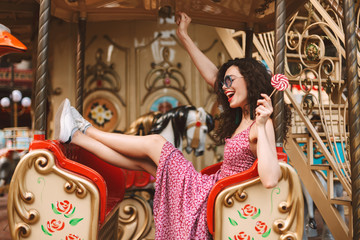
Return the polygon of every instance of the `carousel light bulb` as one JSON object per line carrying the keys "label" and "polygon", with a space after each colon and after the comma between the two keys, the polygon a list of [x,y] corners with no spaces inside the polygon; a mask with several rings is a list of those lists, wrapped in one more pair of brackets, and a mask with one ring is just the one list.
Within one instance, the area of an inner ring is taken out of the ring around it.
{"label": "carousel light bulb", "polygon": [[11,97],[14,102],[20,102],[20,101],[22,98],[22,93],[18,90],[13,90],[11,94]]}
{"label": "carousel light bulb", "polygon": [[30,107],[31,103],[31,99],[28,97],[24,97],[21,101],[21,105],[24,107]]}
{"label": "carousel light bulb", "polygon": [[3,97],[0,101],[1,106],[4,107],[9,107],[10,105],[10,99],[7,97]]}

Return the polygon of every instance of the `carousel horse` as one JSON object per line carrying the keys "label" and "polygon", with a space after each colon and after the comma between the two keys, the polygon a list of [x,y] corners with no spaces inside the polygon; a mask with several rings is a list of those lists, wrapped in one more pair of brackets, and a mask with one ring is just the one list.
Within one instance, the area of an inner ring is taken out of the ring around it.
{"label": "carousel horse", "polygon": [[174,144],[175,147],[182,150],[183,144],[182,138],[185,137],[187,141],[187,145],[185,149],[188,154],[194,151],[195,156],[199,156],[203,155],[205,147],[205,142],[207,133],[211,131],[214,127],[214,122],[212,116],[206,112],[202,107],[196,109],[194,106],[180,106],[169,111],[164,114],[160,115],[161,114],[156,115],[154,121],[150,134],[160,134],[167,140]]}
{"label": "carousel horse", "polygon": [[175,147],[181,150],[183,149],[183,138],[187,139],[187,145],[185,149],[188,154],[194,151],[195,156],[199,156],[203,155],[205,147],[206,134],[214,128],[214,122],[212,116],[205,111],[202,107],[196,108],[193,106],[188,105],[184,106],[181,106],[174,108],[163,114],[159,112],[151,112],[143,115],[132,123],[129,128],[124,134],[137,135],[160,134],[168,141],[172,143]]}
{"label": "carousel horse", "polygon": [[[187,145],[185,149],[188,154],[194,151],[195,156],[201,156],[204,152],[207,133],[211,131],[214,127],[214,122],[212,116],[205,111],[202,107],[196,108],[193,106],[187,105],[185,106],[181,106],[174,108],[163,114],[160,112],[150,112],[143,115],[133,122],[125,133],[131,135],[137,135],[160,134],[168,141],[172,143],[175,147],[182,151],[183,147],[183,138],[187,140]],[[125,170],[126,178],[126,188],[128,189],[132,187],[145,187],[153,180],[148,173],[141,171],[135,171]]]}

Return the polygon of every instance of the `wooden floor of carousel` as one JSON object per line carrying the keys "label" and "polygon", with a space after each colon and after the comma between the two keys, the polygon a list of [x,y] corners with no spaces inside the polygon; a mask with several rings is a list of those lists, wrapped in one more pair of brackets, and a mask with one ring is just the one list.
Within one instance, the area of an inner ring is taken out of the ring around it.
{"label": "wooden floor of carousel", "polygon": [[[8,224],[7,213],[7,194],[2,195],[4,196],[0,196],[0,239],[3,240],[11,240],[10,231]],[[317,228],[318,236],[314,237],[308,237],[308,240],[324,240],[333,239],[326,234],[326,230],[324,234],[323,231],[323,222],[319,213],[316,208],[315,215],[315,219],[317,224]]]}

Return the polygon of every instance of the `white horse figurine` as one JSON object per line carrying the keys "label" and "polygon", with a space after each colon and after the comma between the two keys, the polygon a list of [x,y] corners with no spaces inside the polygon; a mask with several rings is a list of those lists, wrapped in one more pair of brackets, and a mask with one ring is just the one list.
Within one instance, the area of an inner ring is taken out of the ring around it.
{"label": "white horse figurine", "polygon": [[214,127],[214,122],[212,116],[206,113],[204,109],[200,107],[196,109],[194,106],[186,106],[181,106],[173,109],[164,114],[155,116],[155,117],[152,129],[150,130],[150,134],[158,134],[162,135],[165,139],[174,144],[174,146],[181,150],[183,149],[183,138],[185,137],[187,141],[187,145],[185,149],[187,153],[191,153],[193,149],[196,157],[204,154],[206,136]]}
{"label": "white horse figurine", "polygon": [[214,127],[214,122],[212,116],[206,112],[203,108],[195,108],[194,106],[186,105],[174,108],[163,114],[158,112],[151,112],[142,116],[131,124],[126,134],[140,135],[159,134],[163,136],[167,141],[171,142],[174,146],[182,151],[183,147],[183,138],[187,139],[187,145],[185,149],[187,153],[191,153],[194,149],[195,156],[199,156],[204,153],[206,136]]}

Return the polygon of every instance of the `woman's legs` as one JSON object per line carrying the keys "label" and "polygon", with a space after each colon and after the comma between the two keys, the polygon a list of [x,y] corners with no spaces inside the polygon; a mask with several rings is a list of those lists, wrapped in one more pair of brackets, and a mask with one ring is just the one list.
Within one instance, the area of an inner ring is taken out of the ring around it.
{"label": "woman's legs", "polygon": [[159,160],[162,148],[166,141],[162,136],[158,135],[137,136],[105,132],[97,129],[91,126],[86,131],[86,135],[100,142],[110,148],[118,152],[131,158],[140,159],[150,159],[157,165],[159,164]]}
{"label": "woman's legs", "polygon": [[76,131],[73,135],[71,142],[75,144],[80,146],[96,155],[103,160],[115,166],[131,170],[143,170],[149,173],[154,176],[156,175],[157,165],[149,157],[139,158],[132,158],[125,156],[121,154],[115,150],[92,138],[83,134],[79,131]]}
{"label": "woman's legs", "polygon": [[[136,136],[105,132],[92,127],[90,123],[86,121],[76,110],[71,108],[70,101],[66,98],[60,106],[55,117],[55,138],[62,142],[72,142],[84,148],[110,163],[117,166],[134,170],[145,170],[154,175],[158,164],[162,148],[166,141],[162,136],[158,135],[140,136]],[[82,131],[87,135],[82,134],[79,130],[83,127]]]}

